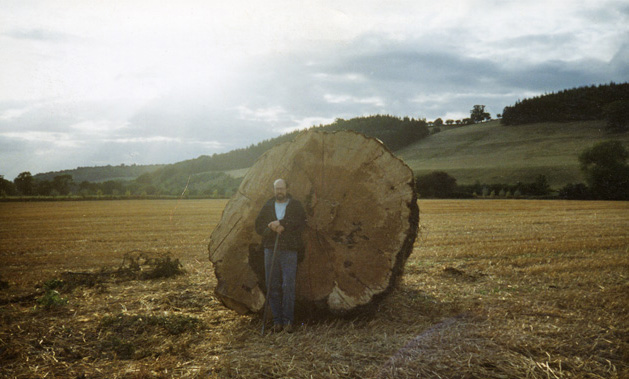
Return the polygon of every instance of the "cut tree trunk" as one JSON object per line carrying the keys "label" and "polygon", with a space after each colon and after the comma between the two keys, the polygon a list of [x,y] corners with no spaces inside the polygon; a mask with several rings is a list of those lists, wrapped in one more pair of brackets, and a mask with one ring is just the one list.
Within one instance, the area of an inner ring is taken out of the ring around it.
{"label": "cut tree trunk", "polygon": [[218,281],[215,293],[226,306],[240,313],[259,312],[265,303],[264,275],[260,247],[261,237],[254,231],[254,221],[263,204],[273,196],[273,182],[279,178],[285,179],[289,185],[288,192],[303,203],[308,217],[303,236],[306,248],[305,257],[298,267],[297,278],[297,302],[305,307],[312,307],[335,314],[345,314],[374,304],[394,286],[412,249],[418,230],[419,214],[414,187],[413,173],[405,163],[391,154],[380,141],[354,132],[341,132],[331,133],[308,131],[300,134],[292,141],[274,147],[258,159],[245,176],[237,192],[226,205],[221,220],[211,235],[208,252]]}

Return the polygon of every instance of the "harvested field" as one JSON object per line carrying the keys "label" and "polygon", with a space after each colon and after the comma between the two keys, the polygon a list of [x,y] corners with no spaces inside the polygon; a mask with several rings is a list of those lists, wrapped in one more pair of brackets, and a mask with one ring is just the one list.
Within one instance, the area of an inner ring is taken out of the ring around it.
{"label": "harvested field", "polygon": [[[629,202],[587,202],[492,200],[420,200],[421,232],[398,288],[380,304],[377,312],[350,319],[306,320],[295,333],[261,336],[258,316],[240,316],[222,306],[211,293],[215,280],[207,255],[207,242],[226,202],[217,200],[153,201],[127,201],[0,203],[0,376],[12,378],[66,377],[107,378],[184,377],[408,378],[412,377],[509,378],[624,378],[629,374]],[[170,277],[126,276],[119,274],[124,255],[130,253],[179,259],[185,274]]]}

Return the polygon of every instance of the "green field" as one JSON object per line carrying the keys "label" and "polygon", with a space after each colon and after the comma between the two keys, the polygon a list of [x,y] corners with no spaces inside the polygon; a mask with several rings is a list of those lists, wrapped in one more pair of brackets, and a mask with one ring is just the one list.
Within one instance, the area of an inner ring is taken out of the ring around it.
{"label": "green field", "polygon": [[612,139],[621,140],[629,147],[629,133],[611,135],[605,131],[605,121],[597,121],[558,123],[544,123],[514,126],[502,126],[498,120],[490,122],[462,127],[443,127],[442,131],[396,152],[397,156],[401,158],[412,168],[416,175],[423,175],[435,170],[444,171],[456,178],[458,184],[473,184],[477,181],[486,184],[500,183],[513,184],[519,182],[533,182],[538,175],[544,174],[553,188],[560,188],[566,184],[585,182],[579,169],[578,156],[581,152],[597,143]]}

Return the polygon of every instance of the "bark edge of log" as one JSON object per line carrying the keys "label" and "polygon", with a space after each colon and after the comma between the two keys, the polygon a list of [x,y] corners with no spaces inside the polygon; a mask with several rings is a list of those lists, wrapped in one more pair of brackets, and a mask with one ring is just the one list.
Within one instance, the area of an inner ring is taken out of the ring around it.
{"label": "bark edge of log", "polygon": [[[333,150],[326,156],[324,141],[319,147],[317,140],[340,139],[338,149],[345,149],[341,142],[349,141],[365,149],[367,155],[373,150],[373,159],[367,160],[365,165],[374,165],[375,161],[385,159],[384,163],[394,168],[396,182],[390,186],[401,193],[401,215],[406,215],[406,220],[401,220],[403,241],[398,238],[397,251],[390,253],[393,263],[387,280],[378,287],[366,302],[345,309],[329,307],[329,297],[317,298],[298,295],[298,305],[309,312],[343,315],[359,313],[372,309],[384,299],[397,284],[403,274],[405,263],[412,252],[419,228],[419,211],[412,170],[378,140],[353,131],[330,132],[316,131],[304,131],[291,141],[277,145],[260,156],[243,179],[239,188],[226,205],[219,222],[211,235],[208,247],[209,257],[214,266],[214,272],[218,282],[215,291],[216,296],[228,307],[240,313],[259,312],[264,304],[264,278],[257,245],[261,239],[253,230],[253,221],[263,203],[273,195],[271,185],[273,180],[280,177],[287,179],[291,185],[289,192],[299,192],[294,196],[302,201],[309,215],[309,223],[317,218],[317,212],[334,211],[334,205],[326,207],[317,203],[313,206],[312,197],[325,195],[325,185],[318,192],[316,175],[299,166],[312,160],[311,152],[321,150],[323,172],[327,158],[332,159],[338,152]],[[278,164],[278,157],[284,157],[292,151],[295,155]],[[311,225],[305,233],[312,237],[315,227]],[[350,151],[353,157],[361,157],[359,153]],[[306,274],[302,272],[301,279],[302,284]],[[303,271],[304,261],[299,268]]]}

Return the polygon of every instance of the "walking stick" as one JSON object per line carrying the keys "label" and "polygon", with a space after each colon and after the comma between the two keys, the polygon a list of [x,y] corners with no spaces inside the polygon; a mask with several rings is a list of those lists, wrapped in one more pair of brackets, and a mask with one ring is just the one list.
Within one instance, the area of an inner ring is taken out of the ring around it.
{"label": "walking stick", "polygon": [[269,299],[271,283],[274,266],[276,255],[280,234],[278,233],[276,237],[271,259],[270,271],[268,274],[266,286],[266,292],[262,324],[261,335],[264,336],[267,317],[269,305]]}

